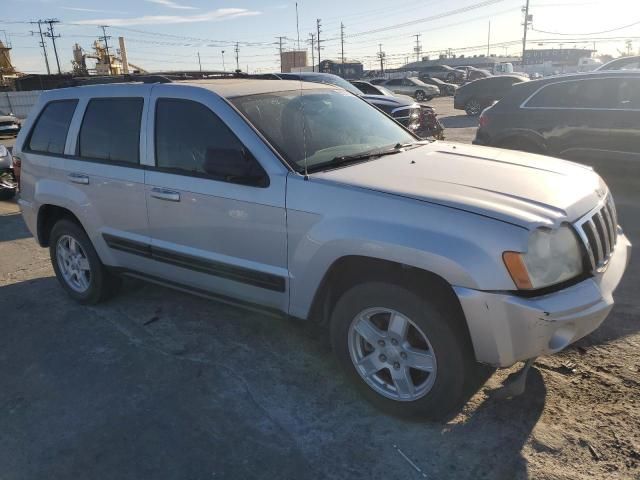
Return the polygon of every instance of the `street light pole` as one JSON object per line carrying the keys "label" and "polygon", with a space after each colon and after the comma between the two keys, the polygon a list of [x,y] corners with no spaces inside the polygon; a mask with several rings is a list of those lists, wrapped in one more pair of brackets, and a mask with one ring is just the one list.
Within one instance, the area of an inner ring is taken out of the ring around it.
{"label": "street light pole", "polygon": [[223,50],[221,51],[222,57],[223,72],[224,71],[226,71],[225,66],[225,62],[224,58],[225,50]]}

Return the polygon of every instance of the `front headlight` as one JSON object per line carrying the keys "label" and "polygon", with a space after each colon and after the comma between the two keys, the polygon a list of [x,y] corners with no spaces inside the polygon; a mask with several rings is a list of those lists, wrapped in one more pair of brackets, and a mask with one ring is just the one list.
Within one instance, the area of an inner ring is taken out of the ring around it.
{"label": "front headlight", "polygon": [[527,252],[523,253],[517,252],[504,252],[503,257],[505,265],[517,287],[524,290],[537,289],[557,284],[575,277],[581,274],[583,270],[582,254],[578,238],[571,227],[565,225],[556,229],[541,228],[536,230],[530,235]]}

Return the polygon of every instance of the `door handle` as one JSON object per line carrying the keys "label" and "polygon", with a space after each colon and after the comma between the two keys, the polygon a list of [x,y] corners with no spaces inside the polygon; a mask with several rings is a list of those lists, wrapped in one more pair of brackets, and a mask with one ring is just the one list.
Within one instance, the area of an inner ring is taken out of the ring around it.
{"label": "door handle", "polygon": [[68,173],[68,178],[71,182],[79,184],[89,184],[89,178],[87,175],[76,173]]}
{"label": "door handle", "polygon": [[180,200],[180,193],[176,191],[171,190],[162,188],[153,188],[151,191],[151,197],[166,201],[179,202]]}

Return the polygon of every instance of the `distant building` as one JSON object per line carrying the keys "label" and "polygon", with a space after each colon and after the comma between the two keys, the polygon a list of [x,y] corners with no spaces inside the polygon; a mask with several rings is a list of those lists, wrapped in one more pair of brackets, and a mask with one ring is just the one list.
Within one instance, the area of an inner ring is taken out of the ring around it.
{"label": "distant building", "polygon": [[319,70],[321,72],[334,74],[346,79],[357,79],[363,76],[364,69],[362,63],[358,61],[347,60],[343,63],[339,61],[327,60],[320,61]]}
{"label": "distant building", "polygon": [[307,67],[307,51],[305,50],[303,51],[288,51],[282,52],[281,57],[281,67],[283,73],[289,73],[293,70],[303,67]]}
{"label": "distant building", "polygon": [[594,50],[579,48],[561,48],[559,49],[530,49],[525,51],[523,66],[524,70],[528,73],[539,73],[547,75],[558,73],[570,73],[589,70],[593,63],[593,68],[597,67],[596,63],[584,61],[591,58]]}
{"label": "distant building", "polygon": [[445,58],[431,59],[428,57],[423,57],[421,61],[408,63],[401,70],[419,70],[425,67],[435,65],[445,65],[453,67],[464,66],[471,66],[482,69],[492,70],[495,65],[503,63],[510,63],[514,65],[519,65],[522,60],[518,57],[509,56],[483,55],[477,55],[469,56],[461,55]]}

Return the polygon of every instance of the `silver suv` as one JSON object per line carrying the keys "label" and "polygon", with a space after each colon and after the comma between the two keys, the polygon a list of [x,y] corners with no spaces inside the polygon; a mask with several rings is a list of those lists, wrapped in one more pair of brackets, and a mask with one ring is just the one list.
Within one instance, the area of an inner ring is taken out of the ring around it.
{"label": "silver suv", "polygon": [[48,247],[57,279],[69,295],[81,303],[94,304],[114,294],[123,274],[224,301],[327,324],[339,363],[373,403],[396,414],[437,418],[460,406],[479,362],[501,367],[560,350],[598,327],[613,307],[612,295],[629,261],[630,245],[618,224],[612,196],[600,177],[587,167],[542,156],[476,146],[422,141],[376,108],[338,87],[293,81],[222,79],[162,84],[130,84],[81,87],[44,92],[18,138],[14,154],[21,159],[20,204],[26,224],[42,247]]}

